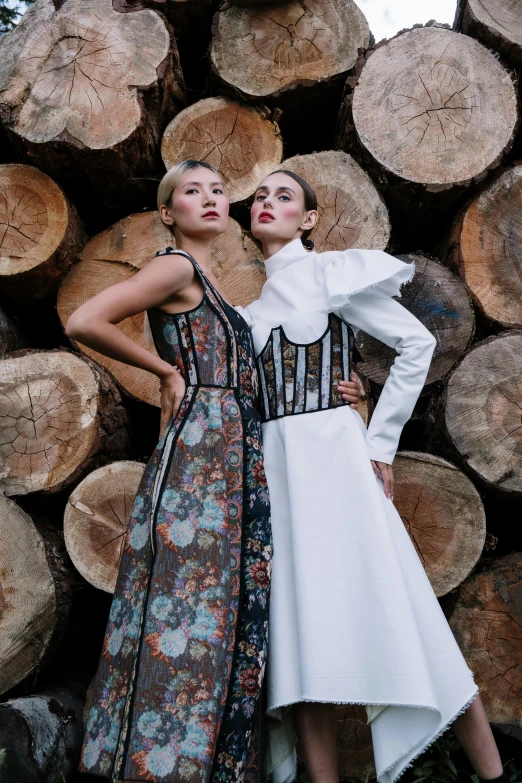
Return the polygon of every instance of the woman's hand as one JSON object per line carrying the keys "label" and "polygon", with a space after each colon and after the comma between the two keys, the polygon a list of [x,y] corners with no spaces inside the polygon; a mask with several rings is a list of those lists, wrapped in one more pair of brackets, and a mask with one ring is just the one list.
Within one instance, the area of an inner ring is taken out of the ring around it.
{"label": "woman's hand", "polygon": [[160,398],[161,406],[160,429],[160,440],[163,435],[166,427],[169,422],[177,413],[186,390],[186,385],[182,376],[176,368],[172,367],[165,374],[160,376]]}
{"label": "woman's hand", "polygon": [[392,466],[386,463],[371,460],[372,467],[376,476],[380,476],[382,478],[384,485],[384,490],[387,498],[393,501],[394,478],[393,473]]}
{"label": "woman's hand", "polygon": [[356,373],[352,373],[350,377],[350,381],[341,380],[338,385],[338,393],[341,394],[343,400],[350,402],[350,407],[357,408],[358,405],[361,398],[361,390]]}

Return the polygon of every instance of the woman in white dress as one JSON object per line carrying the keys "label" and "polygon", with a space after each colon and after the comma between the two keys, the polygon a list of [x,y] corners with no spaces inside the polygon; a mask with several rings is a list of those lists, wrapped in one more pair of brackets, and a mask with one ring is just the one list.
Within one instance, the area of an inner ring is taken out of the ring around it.
{"label": "woman in white dress", "polygon": [[[488,780],[504,780],[500,758],[473,677],[457,645],[412,544],[393,503],[393,461],[402,427],[410,416],[427,374],[435,342],[431,334],[393,298],[413,275],[412,267],[379,250],[308,252],[302,242],[317,220],[315,196],[309,185],[289,172],[275,172],[264,180],[256,191],[252,208],[252,232],[262,243],[267,279],[259,299],[241,311],[251,327],[261,376],[265,465],[271,499],[274,546],[268,664],[268,714],[271,718],[271,766],[276,783],[287,783],[295,778],[295,727],[313,783],[338,783],[335,723],[331,703],[359,703],[367,706],[379,783],[392,783],[451,723],[478,775]],[[338,378],[348,378],[352,330],[361,329],[395,349],[398,354],[367,430],[358,414],[336,394]]]}

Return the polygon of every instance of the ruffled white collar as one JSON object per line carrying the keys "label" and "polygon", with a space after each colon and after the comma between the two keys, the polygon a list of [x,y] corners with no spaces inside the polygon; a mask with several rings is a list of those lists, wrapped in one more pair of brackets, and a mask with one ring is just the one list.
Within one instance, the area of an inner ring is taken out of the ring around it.
{"label": "ruffled white collar", "polygon": [[296,238],[287,244],[274,254],[265,260],[266,275],[269,279],[274,273],[278,272],[310,255],[309,251],[305,249],[300,238]]}

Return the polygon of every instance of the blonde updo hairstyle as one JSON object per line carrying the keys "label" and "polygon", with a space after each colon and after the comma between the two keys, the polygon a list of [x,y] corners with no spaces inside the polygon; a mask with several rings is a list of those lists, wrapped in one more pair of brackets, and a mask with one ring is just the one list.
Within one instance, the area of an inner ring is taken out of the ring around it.
{"label": "blonde updo hairstyle", "polygon": [[[219,172],[212,165],[205,162],[191,159],[187,159],[170,168],[160,181],[157,192],[157,208],[159,213],[162,206],[171,206],[172,193],[182,178],[187,172],[200,167],[213,171],[219,177]],[[164,223],[173,234],[174,232],[174,226]]]}

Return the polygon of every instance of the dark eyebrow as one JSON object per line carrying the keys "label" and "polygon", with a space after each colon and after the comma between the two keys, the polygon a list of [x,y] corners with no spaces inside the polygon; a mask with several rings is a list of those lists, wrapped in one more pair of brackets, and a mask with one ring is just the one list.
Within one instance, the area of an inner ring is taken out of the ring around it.
{"label": "dark eyebrow", "polygon": [[[287,186],[281,186],[277,188],[276,189],[276,193],[282,191],[289,191],[293,193],[295,196],[295,191],[291,188]],[[267,186],[260,186],[256,189],[256,193],[261,190],[265,191],[269,191]]]}
{"label": "dark eyebrow", "polygon": [[[189,182],[183,183],[186,185],[184,186],[192,185],[201,186],[201,183],[199,182],[191,181],[193,182]],[[217,182],[210,183],[212,187],[213,186],[218,185],[223,186],[223,184],[221,181],[217,181]]]}

